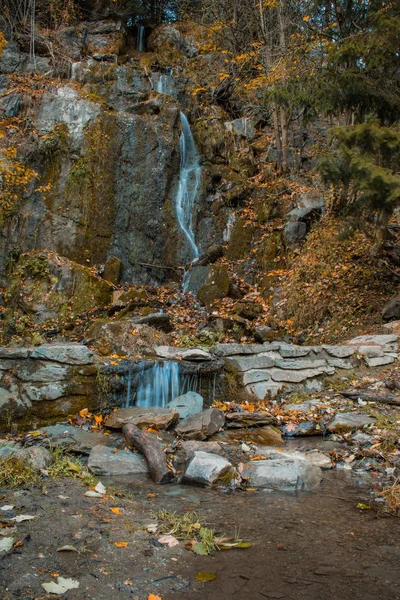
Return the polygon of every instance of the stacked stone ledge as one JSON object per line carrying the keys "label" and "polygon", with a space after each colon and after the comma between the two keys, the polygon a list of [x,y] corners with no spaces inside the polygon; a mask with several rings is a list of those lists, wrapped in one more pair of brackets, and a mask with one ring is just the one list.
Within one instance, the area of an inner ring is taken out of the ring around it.
{"label": "stacked stone ledge", "polygon": [[369,367],[377,367],[392,364],[398,357],[398,336],[393,334],[388,335],[360,336],[349,341],[347,345],[339,346],[324,345],[320,346],[298,346],[281,342],[268,342],[261,344],[220,344],[214,347],[211,352],[224,360],[226,369],[240,373],[246,390],[260,399],[268,397],[274,398],[283,391],[303,391],[310,392],[322,390],[323,385],[322,376],[332,376],[339,370],[350,370],[364,364]]}

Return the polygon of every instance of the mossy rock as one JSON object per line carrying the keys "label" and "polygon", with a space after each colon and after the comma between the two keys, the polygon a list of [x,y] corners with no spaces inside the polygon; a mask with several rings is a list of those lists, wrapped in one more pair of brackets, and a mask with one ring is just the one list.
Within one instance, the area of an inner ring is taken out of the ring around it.
{"label": "mossy rock", "polygon": [[9,290],[6,298],[7,306],[14,316],[18,316],[20,310],[29,315],[33,322],[44,322],[49,318],[63,320],[66,316],[74,318],[96,307],[105,307],[111,302],[112,292],[112,287],[102,279],[94,274],[87,268],[54,253],[34,252],[21,255],[9,278]]}
{"label": "mossy rock", "polygon": [[263,310],[262,306],[253,302],[239,302],[235,308],[235,313],[239,316],[248,320],[253,320],[262,314]]}
{"label": "mossy rock", "polygon": [[197,297],[202,304],[206,306],[210,306],[212,304],[217,300],[222,299],[226,296],[222,291],[217,285],[204,285],[198,290]]}
{"label": "mossy rock", "polygon": [[147,298],[147,293],[146,291],[143,287],[142,289],[132,289],[120,295],[118,299],[119,303],[124,304],[130,304],[130,303],[135,301],[146,300]]}
{"label": "mossy rock", "polygon": [[210,305],[216,300],[224,298],[229,294],[230,284],[229,274],[225,265],[212,265],[204,268],[207,269],[207,274],[205,280],[205,284],[201,286],[197,293],[197,296],[200,302],[206,306]]}
{"label": "mossy rock", "polygon": [[253,237],[255,233],[255,228],[251,225],[247,225],[243,219],[238,219],[235,225],[227,248],[226,255],[229,260],[238,260],[247,258],[251,252]]}

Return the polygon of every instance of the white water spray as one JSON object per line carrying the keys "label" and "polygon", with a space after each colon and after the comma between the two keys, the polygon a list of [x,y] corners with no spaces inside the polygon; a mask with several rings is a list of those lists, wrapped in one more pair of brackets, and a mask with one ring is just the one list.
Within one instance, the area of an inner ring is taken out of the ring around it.
{"label": "white water spray", "polygon": [[180,167],[179,184],[176,199],[176,209],[178,222],[183,232],[189,243],[195,259],[199,257],[199,250],[196,244],[193,229],[193,208],[199,192],[201,184],[202,168],[200,163],[200,159],[189,123],[185,115],[181,112],[182,133],[180,139]]}

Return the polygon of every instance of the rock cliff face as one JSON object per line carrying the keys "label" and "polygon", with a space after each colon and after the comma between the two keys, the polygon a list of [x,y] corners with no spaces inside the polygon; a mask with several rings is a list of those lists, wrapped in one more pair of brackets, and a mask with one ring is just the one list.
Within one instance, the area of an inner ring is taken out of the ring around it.
{"label": "rock cliff face", "polygon": [[[177,268],[190,262],[194,255],[177,221],[175,201],[178,189],[180,163],[179,140],[181,133],[180,113],[184,111],[194,123],[193,131],[202,157],[203,171],[192,215],[194,235],[201,254],[213,243],[227,241],[230,235],[229,222],[233,209],[246,195],[246,182],[251,169],[249,139],[254,133],[252,126],[245,127],[239,120],[227,128],[224,123],[228,118],[221,108],[201,109],[196,103],[192,91],[196,81],[198,50],[193,38],[185,36],[176,26],[165,26],[151,34],[149,45],[154,52],[123,55],[129,42],[129,34],[120,22],[98,21],[59,31],[58,42],[70,60],[69,77],[60,85],[50,78],[37,95],[18,96],[10,106],[9,81],[4,77],[0,108],[6,116],[21,117],[27,125],[23,140],[15,130],[7,138],[7,144],[17,143],[19,159],[38,173],[38,178],[25,190],[23,200],[16,213],[6,216],[1,238],[0,267],[3,272],[13,251],[49,250],[86,266],[104,264],[109,256],[115,256],[123,262],[122,278],[124,282],[152,284],[178,278]],[[6,74],[38,72],[53,75],[56,68],[47,57],[41,57],[34,66],[14,43],[10,43],[0,60],[0,70]],[[237,164],[230,165],[234,156]]]}

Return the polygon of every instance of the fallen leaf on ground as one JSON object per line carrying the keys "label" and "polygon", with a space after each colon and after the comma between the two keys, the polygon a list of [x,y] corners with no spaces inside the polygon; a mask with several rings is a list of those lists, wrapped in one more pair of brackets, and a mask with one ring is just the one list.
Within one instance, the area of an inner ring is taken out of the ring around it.
{"label": "fallen leaf on ground", "polygon": [[13,509],[14,507],[14,505],[5,505],[0,508],[1,511],[9,511]]}
{"label": "fallen leaf on ground", "polygon": [[117,507],[111,507],[110,510],[115,514],[119,514],[117,515],[121,514],[121,512],[119,508]]}
{"label": "fallen leaf on ground", "polygon": [[14,541],[14,538],[10,537],[6,537],[1,540],[0,541],[0,553],[4,553],[7,552],[12,549]]}
{"label": "fallen leaf on ground", "polygon": [[91,497],[100,498],[104,495],[100,493],[92,490],[88,490],[88,491],[84,493],[84,496]]}
{"label": "fallen leaf on ground", "polygon": [[70,545],[65,545],[58,549],[57,548],[57,552],[75,552],[79,553],[79,552],[74,546]]}
{"label": "fallen leaf on ground", "polygon": [[99,483],[95,486],[94,490],[100,494],[106,494],[106,489],[104,485],[100,482],[97,482]]}
{"label": "fallen leaf on ground", "polygon": [[146,528],[148,533],[156,533],[158,528],[157,524],[149,524]]}
{"label": "fallen leaf on ground", "polygon": [[214,581],[216,578],[217,577],[216,573],[206,572],[198,572],[195,577],[196,580],[198,581],[205,582]]}
{"label": "fallen leaf on ground", "polygon": [[125,548],[129,545],[128,544],[127,542],[114,542],[114,545],[117,547],[121,548]]}
{"label": "fallen leaf on ground", "polygon": [[153,594],[151,594],[148,596],[148,600],[162,600],[161,597],[158,596]]}
{"label": "fallen leaf on ground", "polygon": [[72,589],[79,588],[79,582],[75,580],[69,579],[65,579],[62,577],[58,577],[57,583],[53,582],[43,583],[41,584],[47,593],[58,594],[56,595],[61,595]]}
{"label": "fallen leaf on ground", "polygon": [[16,522],[19,523],[26,521],[35,519],[37,517],[30,515],[20,515],[11,519],[11,520]]}
{"label": "fallen leaf on ground", "polygon": [[191,548],[191,549],[195,554],[203,556],[207,556],[208,554],[208,552],[204,543],[198,542],[194,544],[193,544]]}
{"label": "fallen leaf on ground", "polygon": [[179,545],[179,541],[174,536],[170,535],[161,535],[157,540],[158,542],[171,548],[176,546]]}
{"label": "fallen leaf on ground", "polygon": [[361,510],[370,510],[371,507],[370,506],[363,503],[358,503],[356,507]]}

